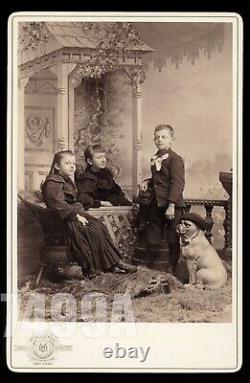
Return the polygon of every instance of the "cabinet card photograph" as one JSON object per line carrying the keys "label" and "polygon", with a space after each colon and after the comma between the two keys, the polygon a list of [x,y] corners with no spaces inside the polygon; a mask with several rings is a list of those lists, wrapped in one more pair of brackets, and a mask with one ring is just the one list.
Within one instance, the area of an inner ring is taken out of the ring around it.
{"label": "cabinet card photograph", "polygon": [[243,53],[242,18],[234,13],[40,12],[18,12],[11,15],[8,22],[8,104],[7,139],[8,163],[7,298],[7,357],[9,370],[20,372],[233,372],[241,369],[242,357],[241,310],[242,298],[241,208],[242,198],[242,57]]}

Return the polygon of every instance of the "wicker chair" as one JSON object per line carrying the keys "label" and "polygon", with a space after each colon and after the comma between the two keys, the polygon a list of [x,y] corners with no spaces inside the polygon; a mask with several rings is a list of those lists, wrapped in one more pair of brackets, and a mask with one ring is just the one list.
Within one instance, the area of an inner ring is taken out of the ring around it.
{"label": "wicker chair", "polygon": [[65,239],[64,229],[62,224],[58,217],[49,209],[46,206],[44,202],[39,202],[39,198],[35,201],[30,201],[25,198],[19,193],[18,196],[25,206],[30,210],[41,226],[43,231],[44,237],[44,245],[41,249],[40,253],[41,265],[39,272],[36,279],[36,284],[38,285],[44,272],[49,275],[55,275],[59,268],[66,265],[70,265],[74,264],[70,251]]}

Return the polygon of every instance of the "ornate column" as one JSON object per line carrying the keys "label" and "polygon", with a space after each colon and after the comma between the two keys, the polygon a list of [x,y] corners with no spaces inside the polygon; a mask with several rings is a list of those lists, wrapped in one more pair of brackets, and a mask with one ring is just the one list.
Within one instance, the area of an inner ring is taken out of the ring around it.
{"label": "ornate column", "polygon": [[141,67],[131,67],[124,69],[131,80],[132,90],[132,119],[133,141],[133,162],[132,185],[132,190],[133,194],[137,194],[138,185],[141,183],[142,173],[142,85],[146,77],[144,72]]}
{"label": "ornate column", "polygon": [[58,87],[57,102],[56,122],[57,132],[57,144],[58,150],[65,150],[69,148],[69,88],[69,74],[75,66],[75,64],[62,63],[58,63],[55,68],[58,82],[57,89]]}
{"label": "ornate column", "polygon": [[74,143],[74,128],[75,130],[74,122],[75,104],[74,106],[75,94],[75,88],[76,88],[81,84],[84,74],[82,67],[84,67],[80,64],[75,64],[74,67],[69,75],[69,148],[74,151],[75,150]]}
{"label": "ornate column", "polygon": [[29,79],[29,77],[24,77],[26,78],[19,79],[18,82],[18,157],[17,155],[18,162],[17,166],[18,172],[18,190],[20,191],[25,189],[25,138],[24,140],[25,134],[24,108],[25,104],[24,103],[25,87]]}

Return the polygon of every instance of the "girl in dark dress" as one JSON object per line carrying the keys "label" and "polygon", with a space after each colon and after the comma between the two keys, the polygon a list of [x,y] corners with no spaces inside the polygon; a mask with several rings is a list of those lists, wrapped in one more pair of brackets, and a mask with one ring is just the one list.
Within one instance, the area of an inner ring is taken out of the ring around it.
{"label": "girl in dark dress", "polygon": [[52,165],[50,172],[42,186],[42,191],[45,203],[62,221],[66,236],[67,241],[74,258],[81,267],[84,275],[90,277],[94,277],[97,271],[108,271],[116,273],[134,272],[138,270],[133,267],[121,261],[121,256],[118,250],[113,243],[106,227],[98,220],[85,212],[83,205],[77,199],[78,193],[74,181],[74,174],[76,167],[74,153],[68,150],[56,153]]}
{"label": "girl in dark dress", "polygon": [[95,144],[95,145],[87,147],[84,154],[87,165],[85,172],[78,176],[76,182],[79,193],[78,199],[86,209],[93,208],[97,208],[101,206],[131,206],[132,202],[127,199],[119,185],[115,182],[111,171],[106,166],[106,155],[105,150],[100,144]]}

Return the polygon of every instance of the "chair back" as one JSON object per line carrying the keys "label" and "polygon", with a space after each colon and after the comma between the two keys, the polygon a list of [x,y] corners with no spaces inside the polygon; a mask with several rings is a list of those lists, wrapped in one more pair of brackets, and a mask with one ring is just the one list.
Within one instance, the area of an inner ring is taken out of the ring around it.
{"label": "chair back", "polygon": [[52,245],[54,244],[65,245],[65,233],[63,224],[59,217],[55,213],[55,212],[47,208],[44,202],[40,201],[31,202],[25,198],[19,193],[18,196],[25,206],[30,210],[37,220],[41,226],[44,233],[44,237],[46,244]]}

